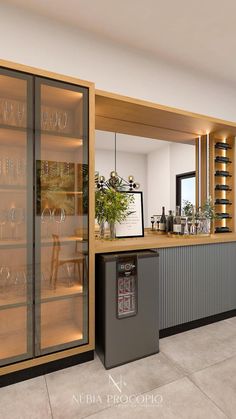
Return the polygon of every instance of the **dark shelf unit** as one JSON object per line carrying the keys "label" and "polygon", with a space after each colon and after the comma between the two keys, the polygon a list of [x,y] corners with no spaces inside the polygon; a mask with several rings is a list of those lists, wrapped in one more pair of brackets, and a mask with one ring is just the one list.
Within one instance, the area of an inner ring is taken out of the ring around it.
{"label": "dark shelf unit", "polygon": [[[217,213],[219,214],[218,218],[214,222],[213,231],[216,233],[226,233],[234,231],[234,137],[230,137],[223,139],[219,138],[213,132],[210,136],[210,166],[211,170],[210,185],[210,193],[216,208]],[[229,213],[226,208],[230,208]]]}

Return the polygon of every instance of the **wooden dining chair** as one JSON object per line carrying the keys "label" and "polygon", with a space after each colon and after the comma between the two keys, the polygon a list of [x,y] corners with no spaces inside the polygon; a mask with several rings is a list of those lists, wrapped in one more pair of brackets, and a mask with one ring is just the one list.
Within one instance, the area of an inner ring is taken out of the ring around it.
{"label": "wooden dining chair", "polygon": [[83,285],[83,272],[85,269],[85,274],[87,279],[88,271],[86,255],[82,253],[77,250],[77,242],[76,244],[75,253],[69,256],[64,256],[60,255],[61,247],[59,236],[55,234],[52,234],[53,242],[53,247],[52,251],[51,264],[50,283],[53,288],[56,289],[58,278],[58,271],[60,267],[66,264],[70,263],[74,263],[74,277],[76,273],[76,268],[77,266],[79,282]]}

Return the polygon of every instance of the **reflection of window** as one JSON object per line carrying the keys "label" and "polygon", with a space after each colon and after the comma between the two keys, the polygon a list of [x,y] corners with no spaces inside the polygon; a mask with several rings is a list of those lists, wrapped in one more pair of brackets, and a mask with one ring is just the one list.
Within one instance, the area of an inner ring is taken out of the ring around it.
{"label": "reflection of window", "polygon": [[185,201],[190,201],[194,206],[195,204],[195,199],[196,191],[195,187],[196,179],[196,173],[194,172],[187,172],[189,173],[179,174],[181,175],[176,175],[176,205],[181,207],[182,209]]}

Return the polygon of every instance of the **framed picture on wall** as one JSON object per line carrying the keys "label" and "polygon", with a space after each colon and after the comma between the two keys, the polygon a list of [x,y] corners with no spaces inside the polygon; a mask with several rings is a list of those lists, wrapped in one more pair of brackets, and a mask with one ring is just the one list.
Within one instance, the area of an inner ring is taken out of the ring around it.
{"label": "framed picture on wall", "polygon": [[130,203],[128,211],[131,213],[126,219],[120,223],[116,223],[116,237],[119,238],[144,237],[144,230],[143,207],[143,195],[141,191],[127,191],[122,193],[128,193],[133,195],[134,199],[132,203]]}

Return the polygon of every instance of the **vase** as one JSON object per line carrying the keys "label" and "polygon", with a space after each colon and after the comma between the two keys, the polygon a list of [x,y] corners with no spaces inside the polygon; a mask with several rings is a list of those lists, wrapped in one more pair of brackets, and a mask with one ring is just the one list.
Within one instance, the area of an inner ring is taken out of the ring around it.
{"label": "vase", "polygon": [[203,222],[203,233],[206,234],[210,234],[211,232],[211,220],[209,219],[205,219]]}
{"label": "vase", "polygon": [[110,235],[110,239],[112,239],[112,240],[116,238],[116,235],[115,222],[111,222],[109,223]]}
{"label": "vase", "polygon": [[101,221],[99,224],[99,237],[100,239],[104,239],[105,235],[105,221]]}

